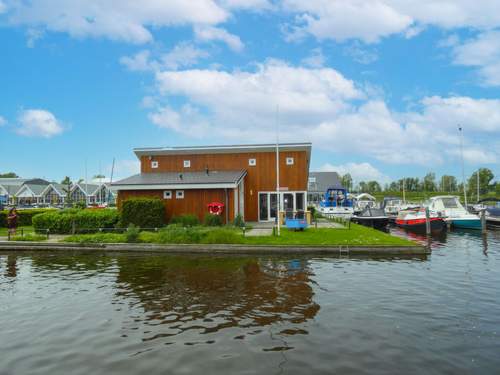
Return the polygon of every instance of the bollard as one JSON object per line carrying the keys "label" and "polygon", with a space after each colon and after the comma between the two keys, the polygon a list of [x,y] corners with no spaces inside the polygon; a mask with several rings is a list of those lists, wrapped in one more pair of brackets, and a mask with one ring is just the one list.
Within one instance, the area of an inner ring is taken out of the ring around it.
{"label": "bollard", "polygon": [[485,212],[487,210],[483,209],[480,214],[481,222],[482,233],[485,234],[487,233],[486,217]]}
{"label": "bollard", "polygon": [[429,235],[431,234],[430,215],[429,209],[427,206],[425,210],[426,220],[426,234]]}

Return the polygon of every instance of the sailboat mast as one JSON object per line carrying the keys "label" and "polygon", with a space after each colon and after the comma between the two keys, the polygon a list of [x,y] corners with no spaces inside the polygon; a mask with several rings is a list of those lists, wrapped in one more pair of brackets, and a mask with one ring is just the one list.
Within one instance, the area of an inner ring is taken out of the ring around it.
{"label": "sailboat mast", "polygon": [[462,175],[463,187],[464,199],[466,210],[468,205],[467,200],[466,186],[465,177],[464,156],[463,158],[463,133],[462,128],[459,124],[458,129],[460,133],[460,149],[461,157]]}

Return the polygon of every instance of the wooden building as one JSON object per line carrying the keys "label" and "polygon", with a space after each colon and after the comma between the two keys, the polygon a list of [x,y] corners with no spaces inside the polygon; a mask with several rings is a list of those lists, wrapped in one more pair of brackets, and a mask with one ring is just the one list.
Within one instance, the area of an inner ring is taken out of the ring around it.
{"label": "wooden building", "polygon": [[311,143],[292,143],[279,145],[280,192],[278,197],[276,182],[276,146],[272,144],[256,145],[211,146],[159,148],[142,148],[133,150],[140,161],[141,173],[111,184],[118,192],[117,202],[119,207],[122,201],[130,197],[157,197],[163,200],[166,208],[166,219],[183,214],[195,214],[202,220],[208,210],[208,205],[213,202],[224,203],[222,216],[226,222],[231,222],[237,215],[241,215],[245,221],[275,221],[277,214],[277,200],[280,199],[280,206],[283,211],[306,211],[307,187],[311,148]]}

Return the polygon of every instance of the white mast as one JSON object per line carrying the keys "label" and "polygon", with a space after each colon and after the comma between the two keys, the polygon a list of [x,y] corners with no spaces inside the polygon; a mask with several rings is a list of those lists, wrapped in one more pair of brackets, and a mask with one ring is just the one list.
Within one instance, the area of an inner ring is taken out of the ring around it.
{"label": "white mast", "polygon": [[276,111],[276,166],[276,179],[277,201],[277,233],[279,237],[280,235],[280,218],[281,220],[280,213],[280,185],[279,176],[280,172],[279,165],[279,106],[278,104]]}
{"label": "white mast", "polygon": [[465,175],[465,171],[463,153],[463,135],[462,128],[459,124],[458,129],[460,133],[460,147],[461,159],[462,171],[463,189],[465,205],[466,210],[468,205],[467,200],[466,188]]}

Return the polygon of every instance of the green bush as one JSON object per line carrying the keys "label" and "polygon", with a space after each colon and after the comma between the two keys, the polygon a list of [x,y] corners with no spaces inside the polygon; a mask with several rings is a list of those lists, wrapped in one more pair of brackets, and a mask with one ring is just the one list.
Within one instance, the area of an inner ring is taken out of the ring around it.
{"label": "green bush", "polygon": [[100,243],[125,243],[126,239],[124,234],[110,233],[95,233],[97,234],[75,235],[69,236],[63,239],[64,242],[79,243],[88,243],[92,244],[95,243],[99,244]]}
{"label": "green bush", "polygon": [[133,224],[130,224],[128,227],[126,232],[125,233],[126,242],[129,243],[135,243],[139,242],[140,230],[140,229]]}
{"label": "green bush", "polygon": [[242,216],[239,213],[235,218],[233,222],[233,224],[236,228],[237,227],[241,228],[245,226],[245,223]]}
{"label": "green bush", "polygon": [[172,217],[171,221],[170,219],[170,224],[179,224],[184,227],[191,227],[200,225],[200,221],[198,217],[196,215],[190,214],[184,214],[186,215],[181,215],[176,217]]}
{"label": "green bush", "polygon": [[215,215],[213,214],[207,213],[204,218],[204,225],[209,226],[222,226],[222,217],[219,215]]}
{"label": "green bush", "polygon": [[121,225],[124,227],[128,227],[131,223],[140,228],[159,228],[164,226],[165,222],[165,208],[162,201],[157,198],[131,198],[123,201],[121,211]]}
{"label": "green bush", "polygon": [[227,228],[217,228],[207,232],[205,238],[203,239],[203,243],[212,244],[238,244],[243,242],[243,238],[242,238],[241,234],[233,229]]}
{"label": "green bush", "polygon": [[98,231],[101,228],[114,228],[119,220],[119,211],[112,209],[87,209],[83,210],[75,209],[57,211],[55,210],[34,216],[33,219],[33,225],[36,231],[47,229],[52,233],[67,234],[72,233],[74,228],[76,233],[90,233]]}
{"label": "green bush", "polygon": [[159,231],[157,239],[158,242],[164,244],[180,244],[199,243],[204,236],[204,232],[200,228],[196,227],[190,227],[184,228],[178,225],[169,225],[169,226]]}
{"label": "green bush", "polygon": [[[55,209],[21,209],[17,210],[18,218],[18,226],[32,226],[32,219],[34,216],[42,213],[56,211]],[[7,227],[8,210],[2,210],[0,213],[0,227]]]}

